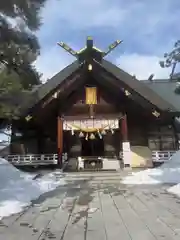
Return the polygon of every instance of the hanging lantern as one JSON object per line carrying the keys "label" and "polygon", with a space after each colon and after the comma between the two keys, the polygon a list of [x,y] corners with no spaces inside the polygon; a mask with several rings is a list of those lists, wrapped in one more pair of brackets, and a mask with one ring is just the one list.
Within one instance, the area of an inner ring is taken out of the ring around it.
{"label": "hanging lantern", "polygon": [[79,136],[80,138],[84,137],[84,136],[83,132],[80,132]]}
{"label": "hanging lantern", "polygon": [[86,134],[85,140],[88,140],[88,134]]}
{"label": "hanging lantern", "polygon": [[74,135],[74,131],[75,130],[71,129],[71,134]]}
{"label": "hanging lantern", "polygon": [[92,64],[89,64],[88,66],[88,70],[91,71],[92,71]]}
{"label": "hanging lantern", "polygon": [[92,140],[96,139],[95,138],[95,135],[92,133],[91,133],[89,138]]}

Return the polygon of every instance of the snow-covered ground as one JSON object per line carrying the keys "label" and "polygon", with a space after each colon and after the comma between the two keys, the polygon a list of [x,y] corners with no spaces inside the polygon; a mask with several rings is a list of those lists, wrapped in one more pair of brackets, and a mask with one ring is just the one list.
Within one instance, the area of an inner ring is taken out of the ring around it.
{"label": "snow-covered ground", "polygon": [[179,197],[180,197],[180,183],[175,185],[174,186],[167,189],[168,192],[176,195]]}
{"label": "snow-covered ground", "polygon": [[[31,201],[37,199],[41,195],[46,192],[51,191],[57,187],[66,184],[64,176],[60,171],[54,171],[41,177],[34,180],[34,175],[25,173],[20,171],[14,167],[5,160],[0,157],[0,219],[11,214],[20,212],[31,204]],[[180,151],[179,151],[173,155],[169,161],[157,168],[136,172],[129,176],[124,177],[121,183],[128,184],[153,184],[172,183],[177,184],[172,187],[168,189],[169,192],[180,196]]]}
{"label": "snow-covered ground", "polygon": [[26,207],[30,205],[32,200],[37,199],[41,195],[46,192],[51,191],[61,185],[66,184],[63,178],[63,174],[59,171],[55,171],[49,174],[47,174],[40,178],[33,180],[34,175],[25,173],[20,171],[13,166],[4,159],[0,158],[0,220],[3,217],[8,216],[12,214],[20,212]]}
{"label": "snow-covered ground", "polygon": [[176,184],[176,185],[166,190],[169,192],[177,195],[180,196],[180,151],[177,151],[170,159],[159,167],[157,168],[149,169],[133,173],[129,176],[124,177],[124,178],[121,183],[128,184],[160,184],[167,183]]}
{"label": "snow-covered ground", "polygon": [[122,182],[126,184],[153,184],[172,183],[180,183],[180,151],[177,151],[170,159],[159,167],[157,168],[150,169],[144,170],[137,172],[132,173],[132,175],[125,177]]}

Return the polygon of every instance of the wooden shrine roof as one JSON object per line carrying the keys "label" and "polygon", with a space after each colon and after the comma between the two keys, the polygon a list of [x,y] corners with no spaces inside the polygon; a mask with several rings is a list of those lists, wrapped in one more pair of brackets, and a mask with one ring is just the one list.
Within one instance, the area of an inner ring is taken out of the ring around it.
{"label": "wooden shrine roof", "polygon": [[172,105],[173,105],[175,109],[180,112],[180,95],[176,93],[175,94],[175,90],[177,86],[177,81],[171,81],[168,79],[156,79],[152,81],[145,80],[141,81],[149,88],[167,101]]}
{"label": "wooden shrine roof", "polygon": [[180,108],[176,108],[176,107],[173,103],[173,102],[168,101],[167,96],[165,95],[160,94],[160,88],[158,89],[159,91],[153,91],[156,89],[154,89],[144,82],[137,79],[131,75],[119,68],[115,65],[108,61],[104,60],[102,60],[102,64],[98,63],[96,63],[103,67],[106,71],[112,74],[117,80],[122,81],[125,85],[129,86],[132,90],[136,92],[142,97],[150,102],[155,106],[162,110],[175,112],[179,110],[180,110]]}
{"label": "wooden shrine roof", "polygon": [[[42,100],[49,94],[54,90],[64,81],[71,75],[75,73],[78,69],[79,71],[79,66],[78,61],[76,61],[66,67],[61,71],[55,75],[45,83],[34,88],[31,92],[23,94],[20,97],[19,103],[22,111],[23,112],[31,108],[37,104]],[[13,100],[12,103],[13,105]]]}
{"label": "wooden shrine roof", "polygon": [[[179,97],[174,91],[175,87],[175,82],[164,82],[164,81],[156,83],[155,79],[153,82],[147,81],[140,81],[136,79],[131,75],[119,68],[113,64],[106,60],[102,60],[102,63],[96,62],[93,63],[97,68],[105,82],[106,77],[113,78],[121,82],[130,89],[134,92],[142,99],[144,99],[149,102],[154,106],[163,111],[176,112],[176,113],[180,112]],[[69,65],[50,79],[45,83],[39,86],[30,92],[29,93],[25,93],[20,96],[18,100],[20,106],[23,112],[28,110],[32,108],[54,91],[58,88],[58,86],[68,79],[70,76],[75,75],[78,71],[81,75],[81,69],[83,64],[80,65],[78,61],[74,61],[73,63]],[[16,101],[16,105],[18,104]]]}

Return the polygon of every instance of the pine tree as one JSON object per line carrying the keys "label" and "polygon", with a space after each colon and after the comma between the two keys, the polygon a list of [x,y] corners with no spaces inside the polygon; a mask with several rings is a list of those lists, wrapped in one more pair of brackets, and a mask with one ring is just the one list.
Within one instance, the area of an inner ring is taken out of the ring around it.
{"label": "pine tree", "polygon": [[34,32],[39,29],[41,22],[40,15],[40,11],[44,4],[46,0],[4,0],[0,2],[0,72],[0,119],[4,116],[10,118],[16,115],[15,110],[11,105],[9,100],[7,100],[12,98],[6,96],[13,96],[14,92],[20,92],[24,90],[30,90],[33,85],[40,84],[40,75],[32,64],[40,53],[40,49],[38,41]]}
{"label": "pine tree", "polygon": [[171,52],[167,53],[164,54],[164,59],[165,59],[164,61],[160,61],[160,66],[163,68],[172,67],[172,70],[170,76],[171,79],[176,76],[174,75],[176,66],[180,61],[180,40],[176,41],[178,42],[175,42],[173,50]]}

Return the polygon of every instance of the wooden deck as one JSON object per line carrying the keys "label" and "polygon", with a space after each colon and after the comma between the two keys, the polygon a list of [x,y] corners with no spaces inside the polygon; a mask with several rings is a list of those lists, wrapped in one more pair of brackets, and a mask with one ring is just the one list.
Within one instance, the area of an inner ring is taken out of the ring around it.
{"label": "wooden deck", "polygon": [[47,240],[51,239],[64,240],[96,240],[94,239],[103,240],[141,240],[157,240],[161,239],[168,240],[180,240],[180,200],[172,195],[166,193],[166,186],[125,186],[120,184],[121,173],[80,173],[78,174],[69,174],[66,178],[68,184],[42,196],[37,200],[33,202],[33,205],[21,213],[2,220],[0,226],[0,239],[5,240]]}

